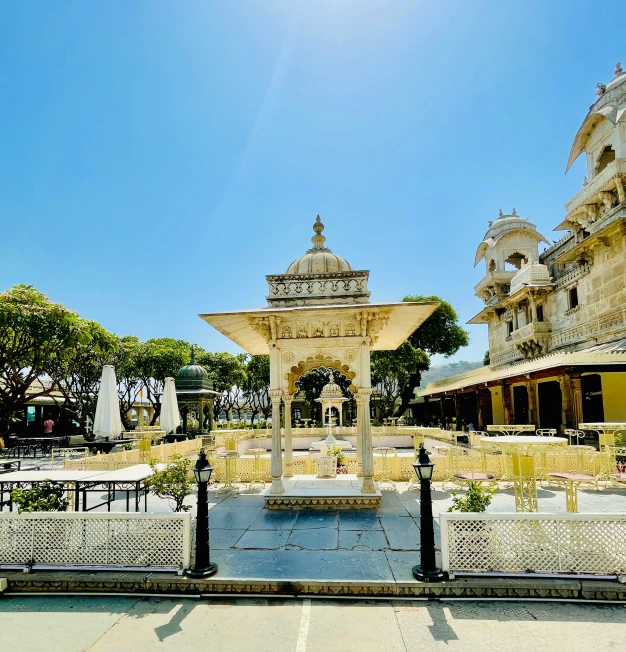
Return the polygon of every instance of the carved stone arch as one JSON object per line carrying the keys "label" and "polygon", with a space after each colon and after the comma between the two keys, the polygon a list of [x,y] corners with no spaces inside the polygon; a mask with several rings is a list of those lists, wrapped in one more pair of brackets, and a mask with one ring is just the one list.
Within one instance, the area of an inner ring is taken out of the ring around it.
{"label": "carved stone arch", "polygon": [[302,376],[312,370],[321,367],[334,369],[346,377],[351,383],[348,390],[356,394],[357,388],[353,382],[357,374],[347,363],[332,355],[325,355],[320,352],[314,355],[310,355],[291,366],[284,376],[287,382],[287,393],[291,395],[295,394],[298,390],[295,383]]}

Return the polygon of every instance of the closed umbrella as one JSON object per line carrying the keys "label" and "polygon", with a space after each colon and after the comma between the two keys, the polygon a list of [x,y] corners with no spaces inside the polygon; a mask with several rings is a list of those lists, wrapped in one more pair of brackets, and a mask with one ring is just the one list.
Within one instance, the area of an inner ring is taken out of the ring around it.
{"label": "closed umbrella", "polygon": [[177,401],[174,377],[169,377],[165,379],[159,421],[162,430],[167,434],[176,430],[181,423],[180,415]]}
{"label": "closed umbrella", "polygon": [[113,365],[105,365],[103,369],[100,388],[98,395],[95,417],[93,427],[93,432],[97,437],[106,438],[115,438],[119,436],[122,431],[122,425],[119,406],[117,390],[117,384]]}

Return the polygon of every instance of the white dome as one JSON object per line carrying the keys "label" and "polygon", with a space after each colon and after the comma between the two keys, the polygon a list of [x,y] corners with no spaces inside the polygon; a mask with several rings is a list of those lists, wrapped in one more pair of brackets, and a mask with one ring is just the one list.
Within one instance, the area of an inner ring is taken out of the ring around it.
{"label": "white dome", "polygon": [[304,256],[294,261],[287,269],[285,275],[301,275],[333,273],[354,271],[352,266],[343,258],[335,254],[324,245],[326,238],[321,234],[324,228],[323,224],[318,214],[313,228],[316,234],[312,239],[313,247],[306,252]]}

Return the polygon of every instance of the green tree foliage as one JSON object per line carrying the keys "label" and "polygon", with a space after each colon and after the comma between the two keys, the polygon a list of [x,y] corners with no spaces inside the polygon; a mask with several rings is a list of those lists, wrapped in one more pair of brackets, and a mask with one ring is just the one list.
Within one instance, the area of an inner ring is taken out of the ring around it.
{"label": "green tree foliage", "polygon": [[[0,437],[8,432],[13,411],[25,403],[27,390],[31,389],[30,398],[47,395],[58,388],[63,379],[73,368],[77,346],[88,344],[97,329],[95,324],[82,319],[74,312],[57,303],[53,303],[43,294],[31,286],[18,285],[0,295]],[[45,377],[47,382],[40,382]]]}
{"label": "green tree foliage", "polygon": [[72,419],[79,423],[79,431],[87,440],[93,437],[87,432],[87,423],[89,418],[93,423],[103,366],[107,364],[112,364],[116,361],[119,338],[108,332],[101,326],[95,322],[86,322],[89,338],[77,344],[72,359],[58,360],[59,366],[55,373],[64,379],[59,383],[59,388],[62,399],[56,401],[64,412],[70,415]]}
{"label": "green tree foliage", "polygon": [[11,498],[14,503],[18,505],[18,513],[31,512],[54,511],[65,511],[69,503],[65,496],[65,489],[63,483],[54,482],[48,479],[44,479],[41,483],[36,485],[29,489],[15,488],[11,493]]}
{"label": "green tree foliage", "polygon": [[234,388],[244,388],[246,381],[246,371],[245,364],[247,356],[243,354],[236,356],[226,352],[216,353],[201,351],[196,354],[196,361],[206,369],[210,378],[213,382],[215,391],[220,392],[222,396],[214,398],[214,414],[217,419],[222,410],[227,412],[233,407],[234,401],[233,396]]}
{"label": "green tree foliage", "polygon": [[249,407],[252,413],[252,424],[258,415],[262,414],[267,422],[271,412],[271,401],[269,396],[270,384],[270,364],[268,355],[259,355],[251,357],[247,363],[246,370],[246,379],[244,387],[245,406]]}
{"label": "green tree foliage", "polygon": [[413,346],[410,342],[406,340],[398,349],[391,351],[374,351],[371,355],[371,365],[372,383],[380,393],[379,398],[379,406],[381,411],[380,418],[386,418],[394,413],[396,402],[412,376],[428,368],[430,360],[427,354],[422,350]]}
{"label": "green tree foliage", "polygon": [[141,375],[140,362],[141,344],[137,337],[128,335],[121,338],[115,351],[112,363],[114,365],[118,384],[118,398],[120,406],[120,414],[124,426],[127,430],[130,426],[128,415],[132,407],[140,397],[143,385]]}
{"label": "green tree foliage", "polygon": [[163,468],[158,470],[156,460],[151,460],[150,464],[153,472],[149,479],[150,491],[159,497],[168,499],[172,505],[174,512],[188,511],[192,508],[184,503],[185,498],[192,494],[193,482],[191,478],[191,471],[195,461],[188,459],[183,459],[176,455],[173,461]]}
{"label": "green tree foliage", "polygon": [[177,340],[170,338],[160,338],[156,339],[149,339],[138,347],[135,363],[137,373],[146,392],[146,397],[153,407],[154,411],[150,426],[154,424],[160,413],[161,405],[160,400],[163,392],[164,380],[168,377],[176,377],[181,367],[188,363],[192,345],[184,340]]}
{"label": "green tree foliage", "polygon": [[[403,301],[409,302],[426,301],[437,301],[441,304],[433,313],[407,340],[414,349],[418,349],[429,356],[436,354],[444,355],[446,357],[454,355],[460,348],[469,345],[469,334],[458,323],[458,315],[450,303],[436,296],[426,296],[414,295],[404,297]],[[424,369],[419,367],[408,375],[407,379],[399,394],[400,402],[395,414],[401,416],[408,409],[410,402],[413,398],[415,390],[420,384],[421,374]]]}
{"label": "green tree foliage", "polygon": [[483,365],[486,366],[490,365],[490,355],[489,350],[487,350],[484,355],[483,360]]}
{"label": "green tree foliage", "polygon": [[336,370],[323,367],[318,367],[308,372],[299,378],[296,382],[297,389],[304,393],[304,398],[309,407],[311,415],[318,420],[322,421],[322,409],[319,403],[314,399],[318,399],[323,388],[329,381],[331,372],[333,373],[334,381],[341,389],[344,396],[353,401],[353,396],[349,389],[351,382],[346,376],[341,374]]}

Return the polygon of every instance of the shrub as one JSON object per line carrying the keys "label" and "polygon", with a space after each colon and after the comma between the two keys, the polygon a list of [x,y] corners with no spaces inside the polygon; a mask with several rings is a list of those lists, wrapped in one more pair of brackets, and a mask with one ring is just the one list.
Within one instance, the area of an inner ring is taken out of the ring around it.
{"label": "shrub", "polygon": [[54,482],[46,478],[39,484],[29,489],[15,488],[11,493],[11,500],[18,505],[18,513],[31,512],[58,511],[65,511],[69,503],[65,496],[65,490],[63,484]]}
{"label": "shrub", "polygon": [[332,456],[334,455],[337,459],[337,464],[340,465],[344,463],[345,457],[342,450],[340,446],[336,445],[332,447],[334,448],[327,447],[326,456]]}
{"label": "shrub", "polygon": [[480,483],[470,482],[467,490],[464,496],[458,497],[456,492],[452,493],[453,499],[453,505],[449,507],[448,512],[458,511],[461,512],[470,512],[479,513],[484,512],[491,502],[496,489],[492,488],[485,489]]}
{"label": "shrub", "polygon": [[191,478],[191,470],[195,462],[190,459],[183,459],[179,456],[174,456],[174,461],[170,463],[163,469],[158,469],[156,460],[151,460],[150,465],[154,473],[150,476],[149,483],[151,492],[159,497],[168,499],[172,505],[174,512],[188,511],[192,508],[184,503],[185,498],[192,494],[192,490],[193,482]]}

